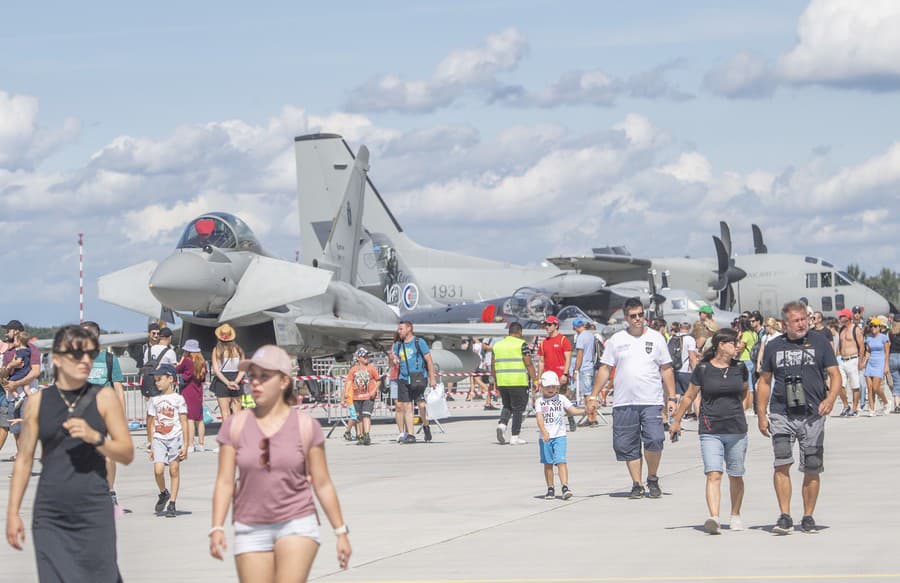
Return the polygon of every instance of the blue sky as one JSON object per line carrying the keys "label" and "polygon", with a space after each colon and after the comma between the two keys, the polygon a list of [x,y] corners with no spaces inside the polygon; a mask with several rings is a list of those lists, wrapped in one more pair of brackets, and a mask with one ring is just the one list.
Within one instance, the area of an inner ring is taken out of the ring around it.
{"label": "blue sky", "polygon": [[87,233],[88,315],[113,328],[136,326],[142,318],[96,301],[96,276],[167,252],[191,216],[217,207],[244,215],[270,249],[291,258],[298,242],[291,161],[291,136],[313,131],[332,131],[373,149],[371,176],[411,235],[423,244],[526,263],[557,252],[584,252],[602,243],[625,243],[637,254],[709,255],[719,219],[731,221],[738,252],[750,248],[749,222],[763,224],[771,250],[817,254],[872,270],[900,263],[892,235],[897,229],[900,117],[893,113],[900,81],[897,31],[900,11],[893,3],[815,0],[766,2],[572,2],[379,3],[350,8],[317,4],[159,3],[142,9],[119,3],[19,3],[7,7],[0,28],[0,200],[4,230],[29,242],[26,252],[5,250],[5,265],[23,263],[0,302],[0,315],[47,325],[77,318],[76,232]]}

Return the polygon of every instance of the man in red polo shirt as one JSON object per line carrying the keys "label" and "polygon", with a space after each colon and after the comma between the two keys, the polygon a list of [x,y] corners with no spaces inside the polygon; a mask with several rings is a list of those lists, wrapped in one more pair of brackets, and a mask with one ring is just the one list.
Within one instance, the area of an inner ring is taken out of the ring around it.
{"label": "man in red polo shirt", "polygon": [[[559,318],[551,315],[546,318],[542,324],[547,331],[548,335],[541,343],[539,347],[539,369],[537,373],[538,379],[546,371],[552,371],[558,375],[560,381],[559,394],[567,396],[569,381],[568,373],[570,369],[570,364],[572,352],[572,346],[568,338],[559,333]],[[568,416],[570,431],[575,431],[576,427],[574,417]]]}

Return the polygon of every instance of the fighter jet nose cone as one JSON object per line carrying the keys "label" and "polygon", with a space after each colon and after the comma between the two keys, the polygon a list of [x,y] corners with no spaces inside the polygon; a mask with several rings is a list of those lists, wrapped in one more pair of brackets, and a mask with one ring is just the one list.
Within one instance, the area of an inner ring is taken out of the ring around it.
{"label": "fighter jet nose cone", "polygon": [[234,293],[235,285],[230,276],[227,264],[209,262],[204,256],[192,251],[179,251],[162,261],[151,276],[149,284],[151,292],[163,306],[178,311],[217,313]]}

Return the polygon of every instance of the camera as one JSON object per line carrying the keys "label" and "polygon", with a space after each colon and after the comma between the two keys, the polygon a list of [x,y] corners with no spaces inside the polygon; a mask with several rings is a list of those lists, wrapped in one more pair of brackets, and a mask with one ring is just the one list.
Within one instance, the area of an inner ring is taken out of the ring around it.
{"label": "camera", "polygon": [[805,413],[807,408],[807,403],[804,390],[802,378],[800,375],[787,375],[785,378],[785,384],[787,404],[788,410],[793,413]]}

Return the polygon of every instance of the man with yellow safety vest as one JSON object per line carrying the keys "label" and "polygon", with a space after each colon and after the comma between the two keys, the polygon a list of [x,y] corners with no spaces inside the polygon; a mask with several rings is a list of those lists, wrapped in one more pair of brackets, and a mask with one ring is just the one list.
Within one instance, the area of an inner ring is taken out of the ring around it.
{"label": "man with yellow safety vest", "polygon": [[529,398],[529,388],[532,380],[537,378],[531,355],[531,349],[523,338],[523,330],[521,324],[514,322],[508,328],[509,335],[493,345],[492,374],[501,397],[502,409],[496,431],[497,439],[500,444],[505,444],[507,425],[512,417],[510,445],[521,445],[527,442],[519,437],[523,417]]}

